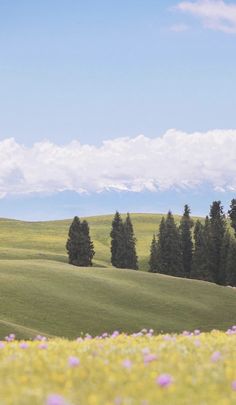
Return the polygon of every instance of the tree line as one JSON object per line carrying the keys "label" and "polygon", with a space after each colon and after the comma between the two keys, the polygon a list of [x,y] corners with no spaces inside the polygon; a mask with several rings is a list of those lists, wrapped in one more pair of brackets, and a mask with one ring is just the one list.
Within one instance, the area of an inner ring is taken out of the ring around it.
{"label": "tree line", "polygon": [[[228,215],[233,232],[228,228],[227,219],[220,201],[214,201],[211,206],[209,214],[203,221],[197,220],[194,225],[189,206],[185,205],[183,214],[178,226],[174,218],[170,210],[161,221],[158,232],[153,237],[150,248],[149,267],[149,272],[165,274],[177,277],[190,278],[212,282],[222,285],[236,286],[236,199],[232,199]],[[138,270],[138,258],[136,250],[136,239],[131,219],[129,213],[123,221],[120,212],[116,212],[111,225],[111,263],[114,267]],[[90,267],[95,254],[94,245],[90,236],[89,224],[85,220],[81,222],[79,218],[75,217],[70,227],[66,246],[70,265]]]}
{"label": "tree line", "polygon": [[[131,219],[128,213],[124,222],[119,212],[116,212],[112,224],[112,229],[110,234],[111,240],[111,263],[114,267],[138,270],[138,258],[136,252],[136,240]],[[90,234],[89,226],[86,220],[81,221],[77,216],[75,216],[69,229],[68,239],[66,245],[69,263],[76,266],[89,267],[93,265],[92,261],[95,254],[94,245],[91,239]]]}
{"label": "tree line", "polygon": [[190,209],[188,205],[185,205],[183,216],[181,218],[179,227],[175,222],[174,218],[170,210],[165,218],[162,218],[159,229],[158,236],[154,235],[152,240],[150,252],[149,269],[150,272],[171,275],[177,277],[190,278],[213,282],[222,285],[227,285],[236,286],[236,201],[234,198],[231,203],[228,215],[234,234],[232,233],[227,225],[227,219],[220,201],[214,201],[211,206],[209,215],[203,221],[197,220],[195,226],[190,214]]}

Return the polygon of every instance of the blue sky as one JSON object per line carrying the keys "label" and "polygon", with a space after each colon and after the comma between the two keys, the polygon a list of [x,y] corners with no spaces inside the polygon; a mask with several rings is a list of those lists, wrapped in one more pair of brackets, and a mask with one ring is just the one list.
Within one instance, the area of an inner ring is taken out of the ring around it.
{"label": "blue sky", "polygon": [[[235,3],[227,1],[209,1],[203,12],[204,1],[170,1],[134,0],[114,2],[106,1],[53,0],[36,2],[0,0],[0,142],[12,137],[21,150],[25,147],[31,149],[35,143],[47,140],[61,148],[74,140],[100,148],[104,140],[112,140],[123,137],[134,138],[143,133],[149,140],[161,137],[173,127],[187,135],[198,131],[204,134],[215,129],[224,131],[235,128],[236,30]],[[42,187],[42,180],[30,190],[31,179],[23,191],[9,189],[6,180],[1,190],[0,216],[34,219],[60,218],[78,214],[77,207],[85,214],[101,213],[103,205],[109,213],[117,209],[135,211],[156,211],[169,206],[168,201],[172,199],[180,202],[172,208],[180,212],[183,198],[194,201],[194,212],[205,214],[208,209],[208,199],[215,196],[215,189],[222,189],[218,197],[226,201],[234,195],[233,173],[231,168],[222,166],[222,171],[228,170],[227,180],[217,182],[207,178],[211,185],[207,188],[199,182],[186,192],[180,191],[176,179],[169,187],[157,192],[146,190],[146,185],[137,192],[129,185],[129,198],[119,190],[119,198],[113,198],[114,191],[107,197],[109,187],[95,187],[85,195],[78,194],[78,186],[64,184],[54,188],[55,175],[51,195],[48,188]],[[18,149],[11,146],[12,171],[5,173],[7,162],[2,170],[6,179],[23,182],[26,175],[17,159]],[[3,155],[10,153],[5,145],[1,146]],[[224,150],[226,154],[228,138],[224,136]],[[31,210],[35,203],[38,209]],[[30,173],[30,163],[26,168]],[[93,173],[96,178],[96,166]],[[157,197],[161,205],[156,204]]]}

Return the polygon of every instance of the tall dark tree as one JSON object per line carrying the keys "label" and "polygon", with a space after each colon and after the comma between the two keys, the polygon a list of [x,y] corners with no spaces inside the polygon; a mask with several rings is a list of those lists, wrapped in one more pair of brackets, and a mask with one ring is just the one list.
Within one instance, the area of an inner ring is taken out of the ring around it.
{"label": "tall dark tree", "polygon": [[225,268],[226,276],[226,285],[229,285],[233,287],[236,287],[236,242],[235,238],[231,238],[230,243],[226,265],[226,270]]}
{"label": "tall dark tree", "polygon": [[222,285],[226,285],[227,283],[227,265],[229,261],[229,258],[232,241],[231,240],[232,238],[229,231],[227,230],[226,229],[223,240],[221,248],[221,256],[220,261],[221,259],[219,271],[218,283]]}
{"label": "tall dark tree", "polygon": [[180,234],[181,245],[182,255],[183,266],[184,272],[184,276],[188,278],[190,277],[192,262],[193,248],[192,235],[191,230],[193,226],[193,222],[190,216],[190,209],[188,205],[185,205],[184,210],[184,212],[180,222],[180,228],[179,226]]}
{"label": "tall dark tree", "polygon": [[234,230],[235,235],[236,237],[236,199],[232,199],[230,206],[230,210],[228,212],[231,222],[231,225]]}
{"label": "tall dark tree", "polygon": [[124,263],[122,263],[124,268],[137,270],[138,268],[138,258],[136,252],[136,239],[135,237],[132,222],[129,213],[128,213],[125,221],[123,226],[124,230]]}
{"label": "tall dark tree", "polygon": [[81,236],[80,255],[80,266],[85,266],[87,267],[92,266],[92,260],[95,254],[93,242],[91,240],[89,227],[88,222],[84,220],[81,224]]}
{"label": "tall dark tree", "polygon": [[197,220],[194,229],[194,247],[192,268],[190,276],[191,278],[196,279],[212,282],[214,281],[209,255],[210,237],[210,222],[208,216],[207,216],[203,225],[199,220]]}
{"label": "tall dark tree", "polygon": [[206,278],[206,245],[204,227],[202,223],[198,220],[197,220],[195,224],[194,231],[194,250],[192,267],[190,275],[190,277],[194,279],[205,280]]}
{"label": "tall dark tree", "polygon": [[69,263],[76,266],[85,266],[87,267],[92,266],[92,259],[95,253],[94,251],[93,244],[91,241],[89,233],[89,228],[88,224],[85,220],[81,223],[80,219],[76,216],[73,220],[71,225],[69,229],[69,233],[67,242],[66,247],[68,254]]}
{"label": "tall dark tree", "polygon": [[151,244],[150,251],[149,268],[149,272],[156,273],[158,270],[158,247],[157,240],[155,235],[153,235],[153,238]]}
{"label": "tall dark tree", "polygon": [[170,210],[167,215],[166,220],[161,222],[158,244],[158,255],[159,259],[158,270],[161,273],[170,275],[178,277],[184,277],[184,273],[182,259],[181,246],[180,235],[172,214]]}
{"label": "tall dark tree", "polygon": [[165,246],[166,240],[166,221],[165,217],[162,217],[159,228],[157,246],[157,257],[156,264],[155,266],[158,273],[168,274],[168,270],[166,267],[167,265],[165,257],[166,244]]}
{"label": "tall dark tree", "polygon": [[222,246],[226,229],[226,222],[225,217],[222,206],[220,201],[214,201],[210,208],[210,225],[209,232],[210,236],[209,257],[211,265],[211,268],[213,276],[213,280],[216,284],[220,282],[220,270],[222,250]]}
{"label": "tall dark tree", "polygon": [[118,211],[117,211],[112,222],[112,229],[110,234],[111,238],[111,262],[113,266],[118,267],[119,267],[121,261],[122,251],[121,244],[123,244],[122,240],[123,230],[123,222],[121,217]]}

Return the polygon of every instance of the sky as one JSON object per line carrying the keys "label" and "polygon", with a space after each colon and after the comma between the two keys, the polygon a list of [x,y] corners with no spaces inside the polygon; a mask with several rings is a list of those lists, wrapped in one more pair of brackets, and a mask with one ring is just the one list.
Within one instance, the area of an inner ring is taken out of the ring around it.
{"label": "sky", "polygon": [[93,215],[112,212],[116,210],[134,212],[165,212],[169,209],[181,213],[184,203],[190,203],[194,215],[205,215],[213,199],[221,200],[227,209],[230,199],[236,196],[236,133],[235,116],[236,94],[236,2],[219,0],[179,1],[135,0],[105,1],[55,0],[35,2],[27,0],[0,0],[0,216],[30,220],[60,219],[78,215]]}

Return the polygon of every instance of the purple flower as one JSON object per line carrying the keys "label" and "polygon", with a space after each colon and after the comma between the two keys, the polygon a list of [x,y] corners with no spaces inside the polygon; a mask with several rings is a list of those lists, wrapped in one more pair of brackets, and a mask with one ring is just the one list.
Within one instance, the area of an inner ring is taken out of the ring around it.
{"label": "purple flower", "polygon": [[42,343],[38,345],[38,348],[43,350],[48,348],[48,344],[44,342],[42,342]]}
{"label": "purple flower", "polygon": [[149,363],[157,360],[157,356],[154,354],[150,354],[152,353],[145,355],[144,358],[144,363],[147,364]]}
{"label": "purple flower", "polygon": [[122,364],[124,368],[129,369],[132,367],[132,363],[131,360],[127,359],[125,359]]}
{"label": "purple flower", "polygon": [[235,392],[236,390],[236,381],[235,379],[232,383],[232,388]]}
{"label": "purple flower", "polygon": [[195,336],[200,335],[200,333],[201,333],[199,329],[195,329],[197,330],[194,330],[194,335],[197,335]]}
{"label": "purple flower", "polygon": [[115,337],[119,336],[119,331],[114,331],[111,336],[113,338],[117,338]]}
{"label": "purple flower", "polygon": [[70,367],[76,367],[80,364],[80,360],[76,357],[72,356],[70,358],[69,356],[68,363]]}
{"label": "purple flower", "polygon": [[211,357],[212,362],[217,362],[221,357],[221,353],[218,351],[217,351],[213,353]]}
{"label": "purple flower", "polygon": [[49,395],[47,399],[46,405],[66,405],[66,403],[64,399],[64,398],[59,395],[55,394],[51,394],[53,395]]}
{"label": "purple flower", "polygon": [[29,346],[27,342],[21,342],[19,345],[20,348],[23,349],[27,349]]}
{"label": "purple flower", "polygon": [[197,347],[200,347],[201,345],[201,343],[199,339],[197,339],[194,341],[194,345]]}
{"label": "purple flower", "polygon": [[159,386],[164,388],[169,386],[173,382],[173,378],[168,374],[161,374],[161,375],[157,377],[156,382]]}
{"label": "purple flower", "polygon": [[6,345],[2,342],[0,342],[0,349],[3,349],[5,346]]}
{"label": "purple flower", "polygon": [[37,335],[34,340],[39,341],[45,341],[48,339],[46,337],[39,335]]}
{"label": "purple flower", "polygon": [[10,334],[10,335],[5,337],[5,340],[9,342],[11,342],[15,340],[15,334]]}

